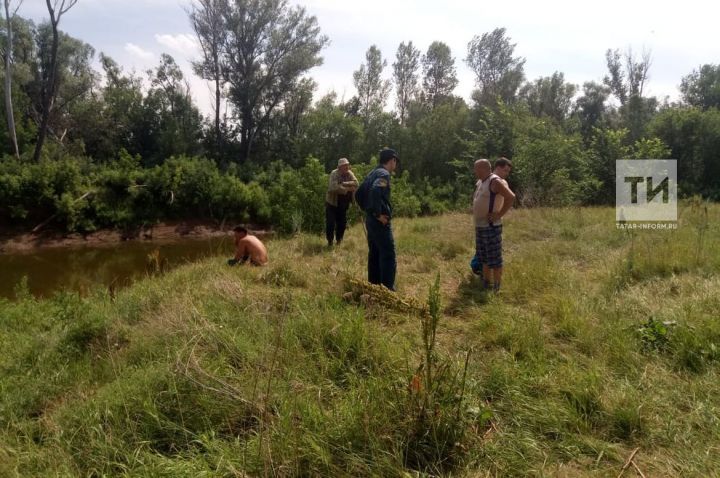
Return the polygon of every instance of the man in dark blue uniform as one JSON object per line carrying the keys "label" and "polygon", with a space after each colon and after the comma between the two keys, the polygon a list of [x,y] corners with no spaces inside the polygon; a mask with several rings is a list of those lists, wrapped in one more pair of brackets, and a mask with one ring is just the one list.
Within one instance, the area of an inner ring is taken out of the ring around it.
{"label": "man in dark blue uniform", "polygon": [[381,284],[391,290],[395,290],[396,258],[395,247],[391,224],[392,210],[390,199],[390,183],[391,173],[395,171],[399,159],[396,151],[389,149],[382,149],[379,156],[379,166],[370,172],[368,179],[370,186],[367,197],[367,204],[365,208],[368,245],[369,249],[368,260],[368,282],[375,284]]}

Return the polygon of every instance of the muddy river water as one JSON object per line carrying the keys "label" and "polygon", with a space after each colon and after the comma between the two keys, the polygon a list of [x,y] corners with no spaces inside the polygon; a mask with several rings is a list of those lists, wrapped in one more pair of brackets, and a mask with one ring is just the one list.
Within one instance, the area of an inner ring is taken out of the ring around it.
{"label": "muddy river water", "polygon": [[122,287],[161,268],[166,270],[207,257],[216,257],[220,260],[231,257],[233,250],[232,238],[228,236],[201,239],[195,238],[163,243],[158,243],[151,241],[129,241],[113,245],[79,247],[38,249],[26,252],[0,253],[0,297],[15,299],[15,290],[21,282],[27,281],[27,286],[31,293],[37,297],[48,297],[61,290],[78,291],[82,293],[98,287]]}

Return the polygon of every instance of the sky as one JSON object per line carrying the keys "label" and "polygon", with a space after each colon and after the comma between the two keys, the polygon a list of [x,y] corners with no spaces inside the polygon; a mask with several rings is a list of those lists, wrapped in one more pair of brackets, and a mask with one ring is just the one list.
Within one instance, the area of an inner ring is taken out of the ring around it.
{"label": "sky", "polygon": [[[705,63],[720,64],[720,45],[716,23],[720,15],[720,3],[703,0],[686,0],[682,2],[615,0],[590,3],[566,0],[491,2],[448,0],[290,0],[290,4],[301,5],[317,18],[323,34],[329,37],[331,43],[322,53],[324,63],[309,73],[319,85],[315,95],[316,100],[332,90],[345,100],[355,95],[351,74],[358,69],[368,48],[375,43],[389,63],[383,74],[390,79],[397,45],[410,41],[423,52],[435,40],[447,43],[455,57],[459,84],[455,93],[469,100],[474,86],[474,75],[464,62],[468,43],[475,36],[503,26],[516,47],[514,55],[526,58],[525,73],[528,80],[563,72],[566,80],[580,86],[587,81],[601,81],[606,72],[605,51],[609,48],[629,49],[638,54],[648,49],[653,57],[646,94],[677,100],[681,78]],[[126,71],[141,74],[158,65],[161,53],[171,54],[184,70],[196,102],[204,113],[212,114],[212,87],[192,73],[190,61],[200,59],[200,52],[186,13],[194,0],[80,0],[61,20],[60,29],[92,45],[95,49],[115,59]],[[43,0],[25,0],[17,14],[39,23],[49,17]],[[391,97],[387,106],[392,108],[395,100]]]}

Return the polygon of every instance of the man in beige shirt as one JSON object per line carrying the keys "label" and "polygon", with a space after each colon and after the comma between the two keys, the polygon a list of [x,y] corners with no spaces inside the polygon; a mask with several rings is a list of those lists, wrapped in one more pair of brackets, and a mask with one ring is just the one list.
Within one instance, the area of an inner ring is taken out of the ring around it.
{"label": "man in beige shirt", "polygon": [[494,173],[488,159],[480,159],[474,162],[474,171],[477,179],[476,188],[473,198],[473,215],[476,234],[476,255],[477,263],[482,265],[483,283],[485,289],[492,287],[495,292],[499,292],[502,276],[503,267],[502,252],[502,218],[511,208],[515,199],[515,195],[509,188],[506,180],[512,168],[512,163],[507,158],[501,158],[496,161]]}
{"label": "man in beige shirt", "polygon": [[250,264],[257,266],[264,266],[268,261],[268,255],[266,247],[256,236],[249,234],[246,228],[242,226],[237,226],[233,229],[236,251],[233,259],[228,260],[228,264],[232,266],[238,264],[243,264],[249,261]]}
{"label": "man in beige shirt", "polygon": [[358,189],[359,184],[356,178],[350,169],[350,164],[348,158],[340,158],[338,162],[338,168],[332,171],[330,175],[328,189],[326,196],[326,238],[329,246],[333,246],[333,239],[338,245],[342,242],[347,224],[347,211],[352,201],[354,192]]}

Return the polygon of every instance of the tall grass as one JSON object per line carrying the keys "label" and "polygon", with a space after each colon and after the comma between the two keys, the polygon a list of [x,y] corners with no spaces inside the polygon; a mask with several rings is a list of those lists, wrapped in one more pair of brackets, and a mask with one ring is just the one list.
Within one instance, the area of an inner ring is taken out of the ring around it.
{"label": "tall grass", "polygon": [[272,264],[265,268],[227,268],[219,257],[152,277],[111,294],[100,288],[83,296],[65,291],[48,300],[36,300],[20,284],[16,301],[0,301],[0,476],[616,476],[633,449],[640,448],[633,462],[648,476],[713,476],[720,467],[719,383],[720,311],[720,208],[714,205],[683,205],[677,231],[636,231],[633,236],[615,229],[610,209],[542,209],[514,211],[505,226],[506,271],[501,294],[485,296],[468,268],[473,238],[470,216],[456,214],[396,222],[400,296],[374,295],[371,289],[356,290],[365,274],[366,246],[362,228],[351,228],[342,247],[327,251],[316,237],[305,235],[269,243]]}

